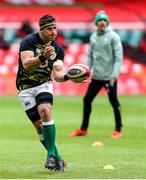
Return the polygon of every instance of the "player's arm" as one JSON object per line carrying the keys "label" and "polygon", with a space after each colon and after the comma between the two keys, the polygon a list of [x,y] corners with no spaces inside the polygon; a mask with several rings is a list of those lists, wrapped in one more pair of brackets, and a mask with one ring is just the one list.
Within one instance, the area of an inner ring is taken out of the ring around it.
{"label": "player's arm", "polygon": [[20,57],[21,55],[22,64],[25,70],[31,70],[40,66],[42,63],[39,58],[39,57],[40,56],[34,57],[34,52],[32,51],[23,51],[22,53],[21,51]]}
{"label": "player's arm", "polygon": [[40,60],[39,56],[34,57],[35,47],[35,45],[33,41],[33,38],[24,38],[21,43],[20,46],[20,58],[22,62],[23,68],[27,71],[31,70],[40,66],[43,63]]}
{"label": "player's arm", "polygon": [[110,85],[113,86],[114,86],[114,85],[117,80],[119,76],[121,63],[122,63],[123,56],[123,52],[122,45],[120,38],[118,35],[114,34],[116,36],[113,36],[112,47],[113,47],[114,59],[113,71],[111,76]]}
{"label": "player's arm", "polygon": [[87,59],[87,63],[86,63],[89,68],[91,69],[93,65],[93,49],[92,36],[91,37],[89,43],[88,54]]}
{"label": "player's arm", "polygon": [[21,55],[21,58],[23,66],[25,70],[31,70],[38,67],[42,64],[45,64],[47,60],[48,59],[49,59],[52,54],[52,52],[56,51],[55,50],[53,46],[48,46],[50,47],[46,47],[44,50],[43,54],[42,54],[38,56],[34,57],[34,52],[32,51],[22,51],[20,55]]}
{"label": "player's arm", "polygon": [[67,75],[64,71],[64,67],[63,62],[62,60],[58,60],[54,63],[53,68],[53,76],[55,80],[55,81],[59,82],[63,82],[69,80],[68,76]]}
{"label": "player's arm", "polygon": [[123,55],[123,51],[122,44],[120,38],[117,34],[114,34],[112,44],[114,56],[114,63],[113,67],[112,78],[118,79],[119,74],[120,70],[121,62],[122,64]]}

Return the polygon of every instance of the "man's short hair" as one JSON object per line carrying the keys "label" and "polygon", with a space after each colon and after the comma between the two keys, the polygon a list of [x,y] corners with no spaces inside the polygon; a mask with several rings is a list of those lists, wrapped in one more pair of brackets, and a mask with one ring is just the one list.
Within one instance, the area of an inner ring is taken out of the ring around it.
{"label": "man's short hair", "polygon": [[45,15],[41,17],[39,21],[40,30],[44,29],[44,28],[49,26],[53,24],[56,24],[56,21],[54,17],[49,15]]}

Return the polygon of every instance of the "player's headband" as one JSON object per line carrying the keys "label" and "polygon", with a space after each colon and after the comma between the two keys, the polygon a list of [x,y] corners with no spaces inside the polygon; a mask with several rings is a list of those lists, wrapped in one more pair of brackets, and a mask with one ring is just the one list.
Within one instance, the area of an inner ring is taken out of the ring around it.
{"label": "player's headband", "polygon": [[52,21],[54,22],[48,22],[44,24],[40,25],[40,30],[42,30],[47,27],[51,27],[55,25],[56,27],[56,21]]}

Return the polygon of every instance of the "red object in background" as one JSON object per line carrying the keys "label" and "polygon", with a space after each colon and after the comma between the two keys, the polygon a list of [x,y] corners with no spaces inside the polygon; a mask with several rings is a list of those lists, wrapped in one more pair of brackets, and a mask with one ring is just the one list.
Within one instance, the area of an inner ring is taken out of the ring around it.
{"label": "red object in background", "polygon": [[[71,7],[65,6],[55,6],[57,7],[49,6],[41,6],[37,7],[27,6],[15,6],[11,7],[3,6],[0,7],[0,22],[21,22],[25,19],[29,19],[32,23],[33,22],[37,23],[41,15],[48,14],[48,13],[56,17],[57,22],[66,22],[71,23],[82,22],[80,23],[87,22],[93,22],[96,12],[102,9],[106,11],[108,13],[111,22],[137,22],[141,21],[146,18],[146,12],[145,8],[146,6],[146,2],[142,0],[141,1],[137,1],[135,0],[131,2],[131,1],[126,0],[114,3],[114,4],[107,0],[103,0],[105,1],[99,1],[103,3],[103,6],[99,6],[98,4],[93,6],[69,6]],[[112,1],[115,2],[114,0]]]}
{"label": "red object in background", "polygon": [[[56,7],[50,6],[37,7],[29,6],[0,6],[0,26],[7,25],[8,29],[15,24],[15,28],[18,28],[21,23],[24,19],[28,19],[36,25],[41,15],[48,14],[48,13],[56,17],[57,23],[62,24],[62,28],[72,28],[71,25],[74,27],[80,28],[78,23],[86,23],[85,26],[81,26],[81,28],[91,29],[92,24],[94,27],[94,19],[96,12],[102,9],[106,11],[110,18],[110,22],[113,23],[118,24],[117,27],[120,28],[119,23],[127,23],[127,26],[123,25],[124,28],[131,28],[130,23],[134,29],[138,27],[137,24],[140,23],[144,26],[143,20],[146,19],[146,9],[145,11],[146,4],[145,0],[138,1],[136,0],[124,0],[120,1],[112,0],[103,0],[99,1],[91,0],[90,2],[97,3],[93,6],[88,6],[84,7],[78,6],[60,6]],[[118,85],[118,90],[119,94],[146,94],[146,66],[132,62],[132,61],[125,58],[123,62],[122,69]],[[13,44],[11,48],[7,52],[0,51],[0,95],[16,95],[15,81],[17,68],[18,50],[19,44]],[[70,44],[67,49],[66,53],[65,62],[66,68],[75,63],[84,63],[87,56],[87,44],[83,45]],[[86,83],[75,84],[69,81],[64,83],[58,83],[54,82],[54,88],[55,94],[73,95],[76,94],[84,94],[88,85],[89,81]],[[79,3],[84,3],[89,2],[85,0],[75,0]],[[99,6],[99,2],[101,6]],[[104,91],[101,92],[104,93]]]}
{"label": "red object in background", "polygon": [[143,39],[141,40],[140,45],[141,49],[146,53],[146,30],[143,36]]}
{"label": "red object in background", "polygon": [[67,49],[68,47],[68,41],[67,40],[61,31],[58,30],[57,35],[56,42],[57,40],[58,44],[62,46],[64,48],[62,49]]}
{"label": "red object in background", "polygon": [[[29,4],[27,0],[27,4],[25,0],[21,0],[19,3],[20,6],[20,4],[24,4],[24,3],[29,5],[32,4],[39,4],[41,5],[41,2],[42,4],[43,5],[46,4],[46,5],[51,3],[54,4],[52,3],[57,4],[68,4],[67,1],[60,0],[57,2],[58,1],[48,0],[48,3],[47,0],[44,2],[42,3],[43,2],[40,0],[36,0],[38,1],[33,0],[29,0]],[[89,4],[96,3],[122,3],[118,0],[89,0],[91,1],[87,0],[71,0],[70,3],[70,4],[83,3],[83,4],[85,3]],[[0,0],[0,3],[11,4],[17,4],[17,1],[13,0]],[[132,2],[132,3],[138,0],[122,0],[122,2]],[[145,0],[140,0],[143,1]]]}

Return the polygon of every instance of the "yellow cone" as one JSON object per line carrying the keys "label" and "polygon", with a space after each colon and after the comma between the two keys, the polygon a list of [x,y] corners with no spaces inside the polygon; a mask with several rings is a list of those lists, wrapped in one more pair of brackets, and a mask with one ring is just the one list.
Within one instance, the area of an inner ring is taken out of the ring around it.
{"label": "yellow cone", "polygon": [[105,170],[114,170],[115,169],[114,166],[110,165],[106,165],[102,168]]}
{"label": "yellow cone", "polygon": [[94,141],[96,142],[92,143],[92,146],[99,147],[103,146],[103,143],[99,141]]}

